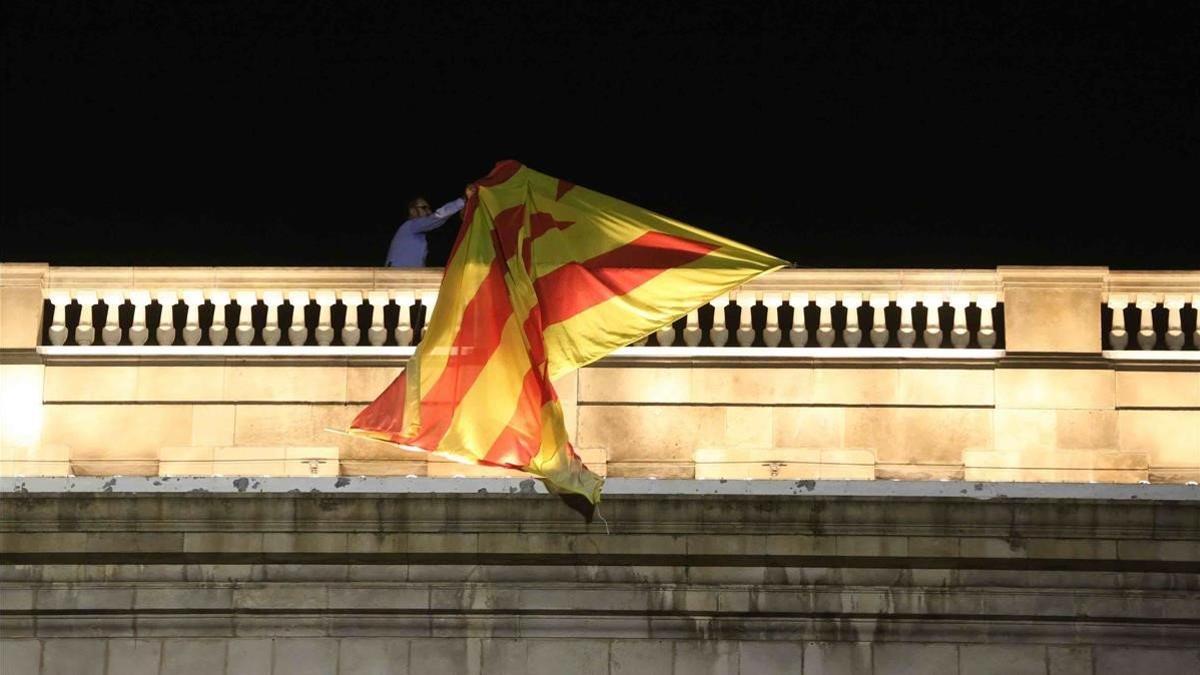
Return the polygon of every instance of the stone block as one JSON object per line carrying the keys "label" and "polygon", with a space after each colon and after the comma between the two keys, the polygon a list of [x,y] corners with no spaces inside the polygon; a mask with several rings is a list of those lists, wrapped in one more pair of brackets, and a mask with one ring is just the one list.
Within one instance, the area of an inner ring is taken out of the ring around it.
{"label": "stone block", "polygon": [[1116,410],[1057,410],[1056,414],[1056,447],[1063,449],[1114,449],[1118,447],[1117,419],[1118,415]]}
{"label": "stone block", "polygon": [[679,640],[674,643],[674,663],[672,672],[676,675],[725,674],[738,673],[738,643],[733,641],[717,640]]}
{"label": "stone block", "polygon": [[1049,646],[1047,650],[1048,662],[1048,675],[1093,675],[1092,647],[1088,646],[1063,647]]}
{"label": "stone block", "polygon": [[408,639],[382,638],[341,638],[339,646],[338,675],[407,675],[409,659],[409,643]]}
{"label": "stone block", "polygon": [[1039,645],[1000,644],[1002,645],[959,645],[959,675],[1046,675],[1046,647]]}
{"label": "stone block", "polygon": [[629,368],[607,367],[590,367],[579,370],[579,401],[583,404],[595,402],[616,403],[692,403],[691,386],[692,372],[686,368],[656,367]]}
{"label": "stone block", "polygon": [[1101,369],[1052,369],[1030,368],[1000,368],[995,371],[995,404],[997,408],[1080,410],[1113,410],[1115,403],[1115,379],[1113,370]]}
{"label": "stone block", "polygon": [[875,480],[931,481],[936,480],[964,480],[964,470],[961,464],[940,465],[936,464],[890,464],[876,463],[874,474]]}
{"label": "stone block", "polygon": [[1183,372],[1179,371],[1143,371],[1121,370],[1116,372],[1116,406],[1122,408],[1200,408],[1200,371]]}
{"label": "stone block", "polygon": [[694,479],[694,464],[689,461],[667,462],[638,462],[611,462],[607,464],[608,477],[633,478],[676,479]]}
{"label": "stone block", "polygon": [[346,402],[351,404],[362,405],[368,404],[376,399],[395,379],[402,372],[404,368],[389,366],[347,366],[346,371]]}
{"label": "stone block", "polygon": [[340,462],[341,475],[348,476],[406,476],[423,477],[427,476],[427,463],[422,459],[414,461],[401,461],[382,459],[378,460],[364,459],[343,459]]}
{"label": "stone block", "polygon": [[68,639],[48,639],[43,641],[41,669],[41,675],[103,675],[106,663],[105,655],[106,649],[105,640],[99,639],[66,638]]}
{"label": "stone block", "polygon": [[527,646],[532,640],[516,639],[481,639],[479,644],[481,673],[525,673],[527,660],[526,655]]}
{"label": "stone block", "polygon": [[811,368],[776,367],[772,368],[749,368],[735,367],[725,368],[699,367],[691,370],[691,401],[695,403],[718,404],[800,404],[812,402],[813,372]]}
{"label": "stone block", "polygon": [[274,675],[326,675],[337,672],[338,639],[321,639],[282,638],[274,640]]}
{"label": "stone block", "polygon": [[1125,452],[1143,452],[1148,455],[1150,467],[1156,469],[1163,467],[1189,469],[1200,469],[1200,411],[1160,410],[1121,410],[1118,414],[1119,447]]}
{"label": "stone block", "polygon": [[38,590],[36,601],[38,610],[47,611],[82,610],[86,611],[97,610],[131,610],[133,606],[133,596],[134,592],[132,587],[115,587],[109,588],[94,586],[71,585],[69,586],[45,586]]}
{"label": "stone block", "polygon": [[317,445],[313,427],[313,405],[290,405],[286,404],[272,405],[237,404],[235,414],[235,430],[234,437],[236,445],[261,446]]}
{"label": "stone block", "polygon": [[158,640],[136,639],[112,639],[108,641],[107,660],[107,673],[120,673],[124,675],[158,675],[162,654],[162,643]]}
{"label": "stone block", "polygon": [[777,673],[799,673],[804,660],[804,645],[799,642],[791,642],[741,641],[739,645],[739,672],[746,675]]}
{"label": "stone block", "polygon": [[554,675],[562,673],[566,664],[570,664],[568,669],[573,673],[584,675],[609,675],[609,648],[606,640],[556,640],[529,640],[527,647],[527,672],[531,675]]}
{"label": "stone block", "polygon": [[198,673],[223,673],[226,666],[226,639],[217,639],[186,638],[188,639],[167,639],[163,641],[161,675],[192,675]]}
{"label": "stone block", "polygon": [[611,642],[610,651],[610,671],[612,675],[657,675],[671,672],[673,660],[673,642],[665,640],[617,639]]}
{"label": "stone block", "polygon": [[1170,673],[1194,673],[1200,670],[1200,649],[1194,648],[1158,649],[1134,647],[1095,645],[1093,649],[1095,672],[1100,675],[1127,673],[1153,673],[1163,675]]}
{"label": "stone block", "polygon": [[138,370],[136,366],[125,364],[98,366],[65,366],[55,365],[46,367],[43,394],[45,402],[124,402],[136,400]]}
{"label": "stone block", "polygon": [[189,553],[210,552],[235,552],[240,553],[261,552],[263,548],[263,534],[259,532],[186,532],[184,536],[184,550]]}
{"label": "stone block", "polygon": [[410,641],[410,673],[469,673],[467,641],[460,638],[427,639],[417,638]]}
{"label": "stone block", "polygon": [[629,460],[646,461],[689,461],[693,450],[704,445],[712,445],[712,440],[724,438],[726,410],[718,407],[668,406],[580,406],[579,446],[606,449],[610,464]]}
{"label": "stone block", "polygon": [[271,675],[272,640],[268,639],[239,638],[227,640],[227,673],[242,675]]}
{"label": "stone block", "polygon": [[1006,284],[1004,291],[1004,316],[1006,331],[1006,348],[1011,352],[1043,352],[1098,353],[1101,348],[1100,327],[1101,284],[1102,272],[1097,270],[1093,287],[1064,288],[1059,280],[1047,279],[1044,285],[1039,284],[1016,286]]}
{"label": "stone block", "polygon": [[197,404],[192,407],[192,437],[190,445],[197,446],[230,446],[234,444],[235,421],[236,408],[232,405],[212,404],[201,405]]}
{"label": "stone block", "polygon": [[34,639],[12,639],[7,631],[4,638],[0,640],[0,672],[7,674],[20,674],[24,673],[35,674],[39,672],[42,655],[42,646],[41,641]]}
{"label": "stone block", "polygon": [[184,447],[164,447],[159,450],[158,463],[159,476],[209,476],[214,474],[214,449],[210,447],[182,446]]}
{"label": "stone block", "polygon": [[157,475],[158,448],[191,445],[192,410],[190,405],[108,405],[72,404],[67,405],[46,405],[43,433],[43,444],[63,444],[70,448],[72,466],[81,470],[76,475]]}
{"label": "stone block", "polygon": [[228,447],[213,447],[213,474],[223,476],[281,476],[288,475],[286,454],[288,449],[283,446],[265,446],[240,445]]}
{"label": "stone block", "polygon": [[936,406],[990,406],[994,405],[995,383],[995,372],[992,368],[960,369],[940,368],[907,368],[898,370],[898,378],[896,402],[905,405]]}
{"label": "stone block", "polygon": [[242,403],[246,402],[345,403],[347,399],[347,372],[345,366],[310,366],[298,365],[276,366],[255,366],[231,365],[226,368],[222,397],[225,401]]}
{"label": "stone block", "polygon": [[390,609],[395,610],[428,609],[430,605],[430,591],[428,587],[421,586],[371,585],[363,584],[354,586],[331,586],[328,591],[328,601],[330,609]]}
{"label": "stone block", "polygon": [[10,286],[6,284],[0,287],[0,349],[31,349],[38,344],[42,323],[43,298],[40,284],[34,285]]}
{"label": "stone block", "polygon": [[804,645],[804,675],[841,675],[853,673],[870,673],[872,669],[872,655],[870,643],[846,642],[810,642]]}
{"label": "stone block", "polygon": [[961,465],[963,451],[969,449],[988,448],[993,446],[992,410],[983,409],[915,408],[850,408],[845,410],[845,447],[872,450],[879,464]]}
{"label": "stone block", "polygon": [[955,645],[899,643],[875,643],[873,647],[874,675],[922,675],[930,673],[947,674],[958,674],[958,649]]}
{"label": "stone block", "polygon": [[[789,407],[772,407],[773,445],[778,447],[799,448],[838,448],[843,447],[844,410],[836,407]],[[731,410],[728,414],[736,414],[736,410]]]}
{"label": "stone block", "polygon": [[179,365],[163,366],[142,365],[137,368],[137,383],[136,400],[143,402],[219,402],[223,400],[224,368],[220,365],[186,366]]}
{"label": "stone block", "polygon": [[895,369],[873,368],[816,368],[813,372],[813,380],[811,402],[819,404],[870,405],[891,405],[899,402],[899,371]]}
{"label": "stone block", "polygon": [[295,553],[339,553],[348,551],[348,533],[342,532],[309,532],[299,533],[277,532],[268,532],[263,535],[263,545],[265,551],[276,553],[282,552]]}
{"label": "stone block", "polygon": [[768,407],[739,407],[725,409],[725,424],[724,445],[732,447],[771,447],[773,443],[773,409]]}

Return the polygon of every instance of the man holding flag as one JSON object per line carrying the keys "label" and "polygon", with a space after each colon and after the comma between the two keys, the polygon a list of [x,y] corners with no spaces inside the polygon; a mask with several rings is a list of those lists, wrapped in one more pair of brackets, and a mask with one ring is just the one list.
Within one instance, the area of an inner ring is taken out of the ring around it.
{"label": "man holding flag", "polygon": [[443,276],[438,306],[407,369],[353,421],[349,432],[462,461],[521,470],[542,478],[552,493],[581,495],[591,506],[598,502],[603,481],[584,466],[569,444],[561,406],[550,382],[614,351],[681,317],[716,296],[787,264],[783,260],[674,220],[535,171],[514,161],[503,161],[476,184],[477,192],[466,201],[462,225]]}

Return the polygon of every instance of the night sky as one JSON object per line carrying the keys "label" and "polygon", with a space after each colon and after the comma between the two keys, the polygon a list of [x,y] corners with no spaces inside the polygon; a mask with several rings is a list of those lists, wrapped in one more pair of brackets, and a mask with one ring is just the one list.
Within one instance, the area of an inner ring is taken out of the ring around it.
{"label": "night sky", "polygon": [[[1002,264],[1080,264],[1147,269],[1200,267],[1197,149],[1200,145],[1200,33],[1194,2],[922,2],[570,3],[250,2],[81,2],[5,0],[3,14],[1,260],[96,265],[378,265],[414,193],[442,203],[505,157],[814,267],[989,267]],[[443,263],[458,219],[431,239],[431,264]]]}

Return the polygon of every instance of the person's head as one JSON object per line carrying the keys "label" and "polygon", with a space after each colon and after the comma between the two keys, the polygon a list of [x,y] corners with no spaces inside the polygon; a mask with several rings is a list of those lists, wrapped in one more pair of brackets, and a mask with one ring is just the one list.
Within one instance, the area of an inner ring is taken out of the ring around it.
{"label": "person's head", "polygon": [[409,218],[416,218],[430,215],[432,211],[428,200],[421,196],[417,196],[407,202],[407,212]]}

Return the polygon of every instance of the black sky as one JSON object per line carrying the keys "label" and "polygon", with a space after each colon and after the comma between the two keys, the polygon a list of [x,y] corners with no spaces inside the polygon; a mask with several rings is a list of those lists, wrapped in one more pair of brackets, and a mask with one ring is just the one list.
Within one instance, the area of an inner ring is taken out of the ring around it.
{"label": "black sky", "polygon": [[[1086,264],[1149,269],[1197,267],[1200,28],[1194,2],[950,2],[544,3],[270,2],[80,2],[7,0],[3,5],[2,192],[0,259],[73,264],[378,265],[411,193],[446,201],[504,157],[760,247],[806,267],[986,267],[1002,264]],[[434,262],[442,262],[453,234],[449,226],[432,241]]]}

